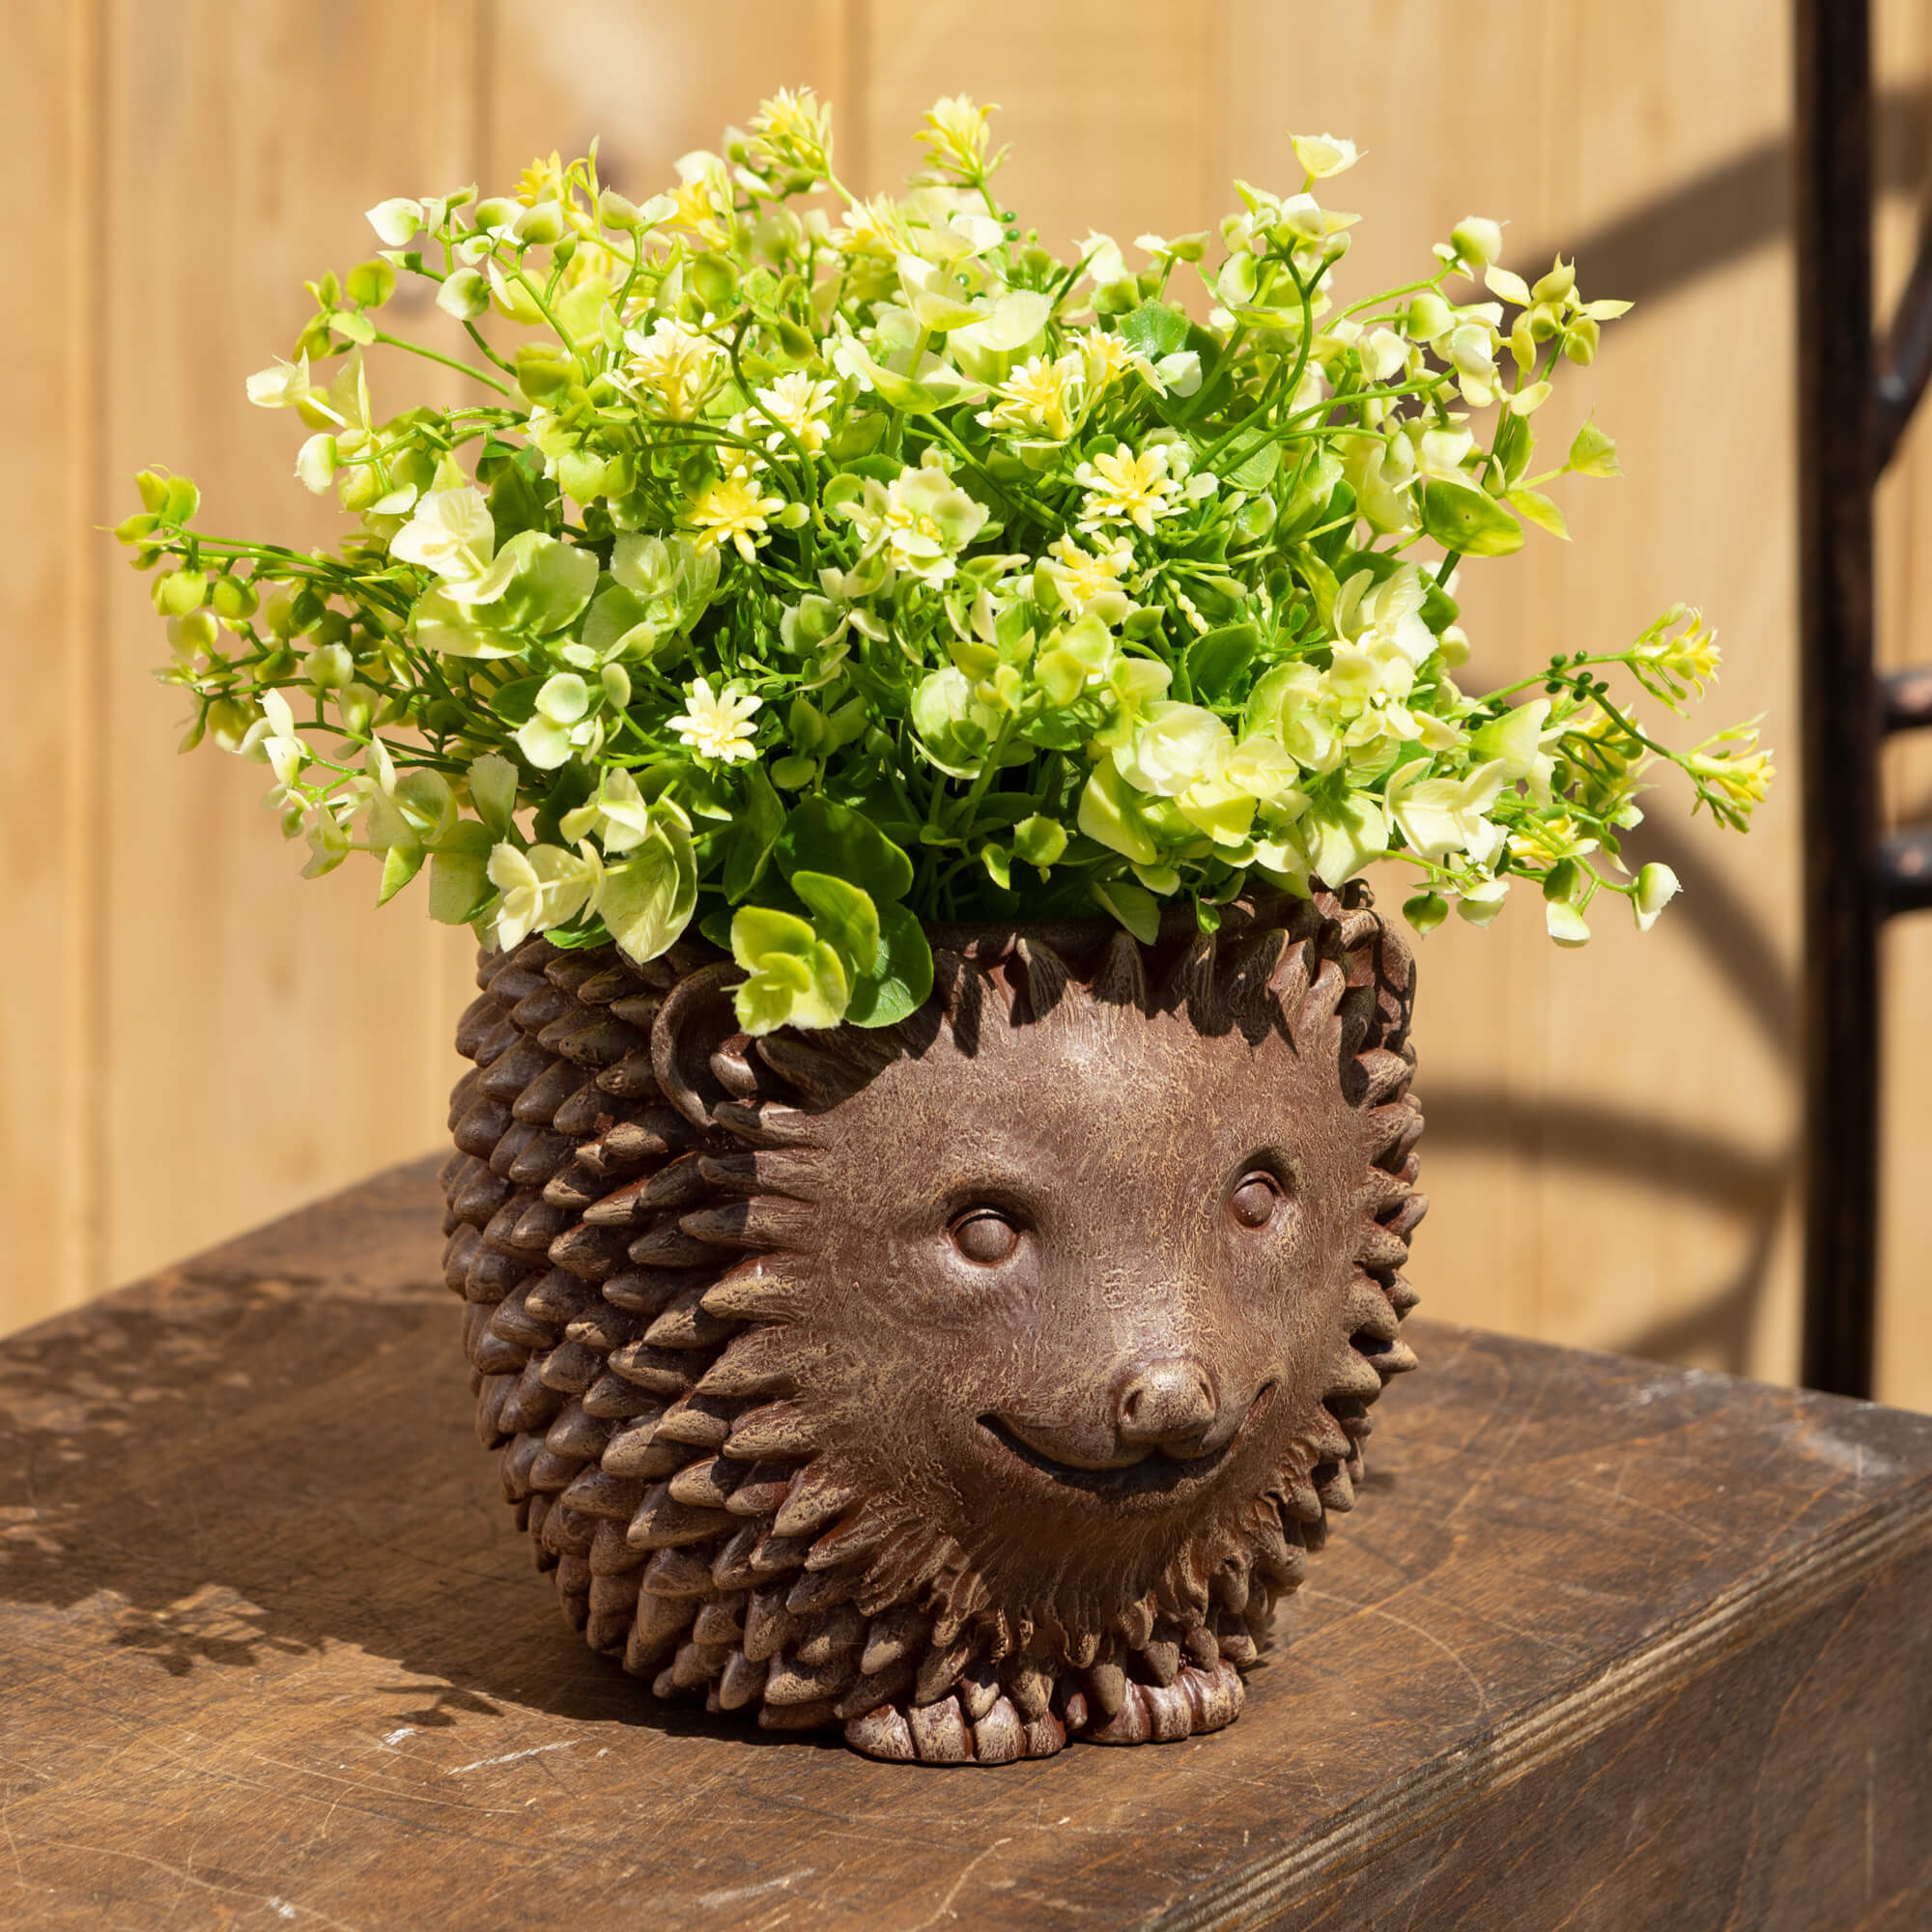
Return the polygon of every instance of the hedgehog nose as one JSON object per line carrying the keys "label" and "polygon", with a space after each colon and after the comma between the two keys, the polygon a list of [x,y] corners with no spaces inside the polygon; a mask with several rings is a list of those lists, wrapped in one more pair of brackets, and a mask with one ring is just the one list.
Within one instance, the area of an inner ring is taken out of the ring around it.
{"label": "hedgehog nose", "polygon": [[1199,1454],[1203,1439],[1219,1411],[1212,1383],[1206,1368],[1189,1356],[1170,1356],[1136,1364],[1122,1381],[1116,1404],[1116,1429],[1124,1443],[1183,1458]]}

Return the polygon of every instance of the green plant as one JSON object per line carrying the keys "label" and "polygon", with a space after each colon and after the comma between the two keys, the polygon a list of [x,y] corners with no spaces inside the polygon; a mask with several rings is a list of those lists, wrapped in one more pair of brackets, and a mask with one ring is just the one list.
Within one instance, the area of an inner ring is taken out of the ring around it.
{"label": "green plant", "polygon": [[[738,1005],[746,1028],[890,1023],[924,998],[931,970],[922,921],[1107,913],[1151,937],[1165,900],[1189,900],[1202,925],[1251,882],[1305,893],[1389,859],[1416,875],[1406,913],[1425,932],[1449,910],[1486,923],[1518,877],[1539,887],[1553,938],[1578,945],[1595,895],[1622,894],[1646,927],[1676,888],[1666,867],[1617,863],[1647,763],[1669,760],[1723,823],[1744,827],[1772,772],[1748,726],[1677,753],[1656,740],[1635,700],[1678,710],[1717,668],[1716,642],[1693,610],[1671,611],[1626,650],[1555,656],[1541,676],[1479,696],[1459,690],[1458,561],[1518,551],[1527,523],[1564,536],[1551,480],[1617,473],[1611,440],[1587,425],[1558,465],[1533,474],[1533,420],[1563,362],[1588,364],[1619,302],[1583,301],[1561,261],[1532,284],[1499,267],[1496,224],[1465,220],[1415,282],[1343,305],[1333,286],[1352,218],[1322,207],[1315,189],[1356,158],[1350,142],[1297,138],[1302,186],[1285,197],[1243,185],[1210,268],[1210,236],[1141,237],[1142,271],[1099,234],[1063,262],[1000,205],[985,108],[943,99],[924,121],[925,168],[899,199],[859,200],[836,177],[829,116],[810,93],[782,93],[642,207],[599,185],[595,158],[535,163],[511,196],[386,201],[370,213],[385,248],[341,280],[325,275],[294,358],[249,380],[253,401],[295,410],[310,429],[296,473],[356,519],[336,552],[311,554],[202,532],[187,480],[144,471],[143,511],[119,527],[170,621],[174,681],[196,699],[190,732],[270,763],[287,836],[307,835],[310,874],[369,850],[387,899],[427,866],[431,915],[513,943],[531,930],[652,957],[695,921],[748,969]],[[478,399],[378,417],[365,375],[366,351],[410,352],[463,371]],[[451,355],[384,327],[399,276],[425,278],[468,340]],[[1200,284],[1204,321],[1177,299],[1177,282]],[[1458,304],[1451,285],[1480,276],[1488,294]]]}

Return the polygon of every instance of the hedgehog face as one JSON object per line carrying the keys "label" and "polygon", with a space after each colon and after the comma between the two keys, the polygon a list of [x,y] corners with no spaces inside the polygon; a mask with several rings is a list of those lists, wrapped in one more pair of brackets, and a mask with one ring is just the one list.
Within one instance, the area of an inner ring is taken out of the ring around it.
{"label": "hedgehog face", "polygon": [[1238,1522],[1246,1507],[1315,1465],[1330,1395],[1349,1356],[1355,1266],[1350,1233],[1373,1130],[1342,1095],[1333,1067],[1299,1057],[1285,1031],[1204,1037],[1179,1016],[1108,1006],[1075,994],[1031,1024],[981,1024],[968,1053],[949,1030],[922,1056],[895,1061],[818,1123],[829,1129],[800,1190],[816,1194],[810,1246],[773,1264],[798,1282],[786,1353],[797,1405],[815,1419],[820,1463],[838,1488],[875,1497],[903,1536],[919,1523],[958,1551],[1013,1619],[1063,1632],[1105,1631],[1151,1590],[1205,1607],[1205,1581],[1215,1560],[1242,1562]]}
{"label": "hedgehog face", "polygon": [[1358,898],[1226,907],[1219,935],[1141,948],[1124,935],[962,931],[924,1008],[895,1028],[747,1038],[735,1029],[729,961],[696,951],[643,967],[532,942],[485,961],[458,1043],[479,1064],[454,1094],[446,1277],[463,1295],[481,1433],[572,1620],[665,1695],[792,1729],[840,1723],[856,1747],[888,1758],[997,1763],[1058,1750],[1070,1733],[1112,1744],[1180,1738],[1232,1721],[1280,1592],[1293,1588],[1333,1510],[1350,1508],[1373,1397],[1413,1359],[1397,1335],[1412,1295],[1398,1272],[1424,1204],[1414,1190],[1408,957]]}

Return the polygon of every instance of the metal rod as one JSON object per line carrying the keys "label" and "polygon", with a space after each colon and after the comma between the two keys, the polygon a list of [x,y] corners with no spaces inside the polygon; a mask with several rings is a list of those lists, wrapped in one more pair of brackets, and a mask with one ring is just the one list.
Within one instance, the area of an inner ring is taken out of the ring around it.
{"label": "metal rod", "polygon": [[1932,727],[1932,666],[1921,665],[1884,674],[1880,680],[1882,731],[1888,734]]}
{"label": "metal rod", "polygon": [[1884,896],[1883,912],[1888,915],[1932,908],[1932,827],[1918,825],[1885,837],[1879,850],[1880,884]]}
{"label": "metal rod", "polygon": [[1888,329],[1875,387],[1871,463],[1873,479],[1883,474],[1932,377],[1932,222],[1921,235],[1918,255]]}
{"label": "metal rod", "polygon": [[1799,501],[1804,872],[1805,1181],[1802,1379],[1811,1387],[1868,1398],[1873,1369],[1877,1193],[1879,884],[1877,781],[1879,701],[1873,668],[1871,189],[1872,185],[1869,0],[1795,0],[1796,56]]}

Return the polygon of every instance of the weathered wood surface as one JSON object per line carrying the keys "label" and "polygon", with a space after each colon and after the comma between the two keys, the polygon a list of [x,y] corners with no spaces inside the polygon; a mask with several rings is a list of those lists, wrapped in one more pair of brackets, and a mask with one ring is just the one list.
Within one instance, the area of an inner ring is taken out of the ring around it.
{"label": "weathered wood surface", "polygon": [[1932,1695],[1921,1607],[1932,1596],[1932,1419],[1420,1322],[1424,1369],[1385,1404],[1364,1501],[1319,1560],[1233,1730],[1179,1746],[1116,1753],[1094,1746],[998,1771],[904,1770],[664,1710],[564,1629],[471,1437],[454,1305],[437,1281],[434,1189],[427,1164],[407,1168],[0,1346],[7,1494],[0,1516],[0,1751],[6,1781],[0,1918],[31,1926],[795,1925],[1508,1927],[1918,1926],[1932,1906]]}

